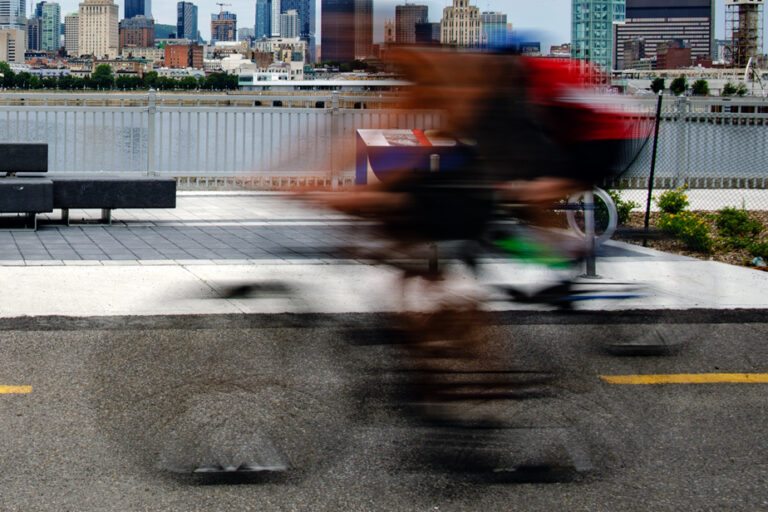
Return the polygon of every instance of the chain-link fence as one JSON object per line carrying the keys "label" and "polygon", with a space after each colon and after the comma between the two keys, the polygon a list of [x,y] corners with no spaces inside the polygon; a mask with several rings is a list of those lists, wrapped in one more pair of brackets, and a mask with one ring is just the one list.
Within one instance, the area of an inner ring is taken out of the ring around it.
{"label": "chain-link fence", "polygon": [[[768,210],[768,101],[756,99],[738,98],[697,99],[663,97],[653,174],[652,193],[657,197],[666,190],[685,187],[691,210],[713,211],[728,207],[750,210]],[[605,183],[605,188],[621,191],[622,198],[636,202],[645,210],[652,168],[654,147],[653,131],[647,128],[656,114],[657,103],[655,99],[628,102],[627,110],[637,115],[638,127],[650,134],[638,146],[626,171],[619,176]],[[651,205],[652,212],[659,208],[654,200]]]}

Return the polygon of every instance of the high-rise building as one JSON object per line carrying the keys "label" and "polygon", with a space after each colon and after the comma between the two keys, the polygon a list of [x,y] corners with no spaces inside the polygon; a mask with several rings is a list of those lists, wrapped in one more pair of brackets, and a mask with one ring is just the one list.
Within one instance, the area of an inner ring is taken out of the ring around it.
{"label": "high-rise building", "polygon": [[372,0],[322,0],[322,37],[321,48],[323,60],[328,61],[349,62],[356,59],[368,57],[372,52]]}
{"label": "high-rise building", "polygon": [[395,21],[396,30],[395,35],[395,40],[397,44],[414,44],[416,41],[415,27],[417,23],[426,23],[428,20],[428,6],[422,5],[407,4],[396,6]]}
{"label": "high-rise building", "polygon": [[[0,28],[16,28],[24,30],[26,26],[25,17],[26,17],[25,0],[0,0]],[[16,48],[15,39],[16,35],[8,33],[5,37],[6,43]]]}
{"label": "high-rise building", "polygon": [[657,47],[664,42],[675,39],[683,40],[694,58],[714,55],[715,0],[626,0],[626,19],[624,23],[615,25],[616,54],[613,62],[617,69],[624,68],[624,45],[626,41],[638,38],[644,39],[646,57],[653,58],[657,57]]}
{"label": "high-rise building", "polygon": [[281,0],[281,7],[283,12],[293,9],[297,11],[299,20],[299,36],[301,40],[305,41],[308,52],[308,62],[316,62],[315,53],[316,41],[315,37],[316,21],[315,23],[316,4],[314,0]]}
{"label": "high-rise building", "polygon": [[146,48],[154,46],[155,36],[154,38],[155,26],[153,19],[140,15],[133,18],[121,20],[119,24],[119,49],[122,54],[124,48]]}
{"label": "high-rise building", "polygon": [[354,10],[355,9],[354,27],[355,35],[355,59],[364,59],[373,55],[373,0],[355,0]]}
{"label": "high-rise building", "polygon": [[271,5],[272,9],[271,14],[271,33],[272,37],[279,37],[280,29],[280,14],[282,13],[281,6],[281,0],[271,0]]}
{"label": "high-rise building", "polygon": [[480,14],[478,7],[470,5],[469,0],[453,0],[453,5],[449,7],[445,7],[443,11],[443,16],[441,20],[441,32],[440,43],[462,47],[477,47],[481,45],[482,41]]}
{"label": "high-rise building", "polygon": [[211,15],[211,42],[214,43],[218,41],[236,41],[237,23],[237,19],[236,14],[226,11],[221,11],[220,13]]}
{"label": "high-rise building", "polygon": [[614,44],[614,25],[623,23],[625,19],[625,0],[572,0],[572,25],[571,29],[572,49],[572,58],[589,61],[605,69],[611,69],[614,64],[615,49]]}
{"label": "high-rise building", "polygon": [[299,35],[299,31],[298,14],[296,10],[288,10],[280,15],[280,37],[285,38],[297,38]]}
{"label": "high-rise building", "polygon": [[250,41],[255,39],[255,32],[253,28],[245,27],[238,29],[237,38],[238,41]]}
{"label": "high-rise building", "polygon": [[54,51],[59,49],[61,41],[61,11],[59,3],[45,2],[42,8],[41,15],[41,44],[40,49],[44,51]]}
{"label": "high-rise building", "polygon": [[79,6],[78,45],[78,55],[90,55],[98,57],[117,57],[119,53],[119,7],[111,0],[84,0]]}
{"label": "high-rise building", "polygon": [[271,37],[272,33],[271,17],[272,1],[270,0],[256,0],[255,32],[255,38],[258,39],[267,38]]}
{"label": "high-rise building", "polygon": [[434,44],[440,42],[440,36],[441,32],[440,27],[440,23],[417,23],[415,27],[416,40],[416,44]]}
{"label": "high-rise building", "polygon": [[193,41],[198,41],[198,7],[191,2],[181,1],[177,3],[177,26],[176,36],[180,39],[185,39]]}
{"label": "high-rise building", "polygon": [[643,59],[646,58],[645,51],[645,41],[641,38],[634,38],[624,42],[623,49],[623,69],[636,69],[637,64]]}
{"label": "high-rise building", "polygon": [[139,15],[144,16],[147,18],[152,18],[151,7],[151,0],[125,0],[124,14],[124,18],[129,19]]}
{"label": "high-rise building", "polygon": [[65,50],[69,56],[79,56],[78,45],[79,21],[79,17],[78,13],[70,13],[65,16]]}
{"label": "high-rise building", "polygon": [[33,17],[26,20],[26,50],[40,51],[42,43],[41,41],[42,20],[39,18]]}
{"label": "high-rise building", "polygon": [[508,45],[509,39],[507,15],[500,12],[484,12],[480,14],[483,45],[492,48],[500,48]]}
{"label": "high-rise building", "polygon": [[25,60],[25,43],[26,35],[24,30],[17,28],[2,28],[0,31],[0,61],[4,61],[8,63],[24,64]]}
{"label": "high-rise building", "polygon": [[669,70],[670,69],[679,69],[692,66],[692,55],[691,48],[684,43],[684,41],[677,39],[673,39],[659,44],[656,49],[657,57],[657,69]]}

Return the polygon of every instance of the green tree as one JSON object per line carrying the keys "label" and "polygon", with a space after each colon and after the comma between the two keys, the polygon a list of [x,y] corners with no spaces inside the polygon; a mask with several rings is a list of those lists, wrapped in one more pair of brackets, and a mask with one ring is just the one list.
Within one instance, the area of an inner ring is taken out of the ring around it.
{"label": "green tree", "polygon": [[665,79],[661,77],[657,77],[651,82],[651,86],[650,87],[653,92],[658,94],[659,92],[664,90],[665,88]]}
{"label": "green tree", "polygon": [[73,77],[72,82],[72,89],[78,90],[83,89],[86,87],[86,82],[84,78],[82,77]]}
{"label": "green tree", "polygon": [[704,79],[699,79],[693,83],[691,90],[692,90],[693,95],[698,96],[708,96],[710,92],[708,82]]}
{"label": "green tree", "polygon": [[737,93],[737,89],[731,82],[727,82],[724,86],[721,92],[721,96],[732,96],[736,94]]}
{"label": "green tree", "polygon": [[156,71],[150,71],[145,73],[143,77],[143,87],[147,89],[157,88],[158,74]]}
{"label": "green tree", "polygon": [[0,60],[0,74],[2,74],[2,86],[6,88],[14,87],[15,83],[15,73],[11,70],[10,65],[6,62]]}
{"label": "green tree", "polygon": [[206,78],[205,88],[209,90],[225,90],[227,87],[227,75],[223,73],[213,73]]}
{"label": "green tree", "polygon": [[237,75],[231,75],[227,74],[225,80],[225,89],[230,90],[237,90],[239,86],[239,82],[238,77]]}
{"label": "green tree", "polygon": [[115,78],[115,87],[119,90],[126,90],[131,89],[132,84],[130,78],[132,77],[122,75]]}
{"label": "green tree", "polygon": [[748,92],[746,84],[742,82],[737,86],[737,90],[736,94],[741,97],[745,96]]}
{"label": "green tree", "polygon": [[65,90],[72,90],[74,83],[74,78],[70,75],[63,75],[59,77],[58,84],[58,88]]}
{"label": "green tree", "polygon": [[15,86],[20,89],[30,89],[30,83],[32,76],[29,72],[21,72],[15,76]]}
{"label": "green tree", "polygon": [[30,79],[30,88],[33,89],[42,89],[43,85],[42,81],[39,76],[33,75]]}
{"label": "green tree", "polygon": [[670,85],[670,89],[674,95],[678,96],[684,94],[688,88],[688,84],[687,80],[683,75],[673,80]]}
{"label": "green tree", "polygon": [[47,77],[42,79],[42,87],[46,89],[56,89],[58,86],[58,79],[55,77]]}
{"label": "green tree", "polygon": [[114,78],[112,70],[110,66],[106,64],[100,64],[91,75],[91,81],[93,88],[111,90],[114,85]]}
{"label": "green tree", "polygon": [[185,90],[192,90],[197,88],[199,84],[197,79],[192,76],[188,76],[183,78],[180,82],[180,87]]}

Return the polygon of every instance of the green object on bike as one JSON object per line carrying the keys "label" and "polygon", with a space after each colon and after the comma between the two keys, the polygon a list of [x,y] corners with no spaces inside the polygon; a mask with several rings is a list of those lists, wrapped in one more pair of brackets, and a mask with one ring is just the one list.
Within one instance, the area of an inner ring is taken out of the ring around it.
{"label": "green object on bike", "polygon": [[571,267],[572,261],[556,254],[547,246],[525,238],[519,237],[513,237],[495,241],[495,244],[511,256],[520,262],[547,266],[553,268],[566,269]]}

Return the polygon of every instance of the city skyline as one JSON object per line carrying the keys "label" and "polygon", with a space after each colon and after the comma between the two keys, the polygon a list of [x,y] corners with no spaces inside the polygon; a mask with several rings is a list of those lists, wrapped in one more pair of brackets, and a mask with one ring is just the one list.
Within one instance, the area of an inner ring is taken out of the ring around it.
{"label": "city skyline", "polygon": [[[570,28],[571,0],[539,0],[533,3],[528,0],[470,0],[472,4],[478,6],[481,11],[499,11],[507,14],[509,23],[513,24],[516,29],[533,30],[542,43],[542,49],[546,49],[550,46],[570,42],[571,38]],[[395,6],[404,4],[405,0],[374,0],[374,42],[383,41],[385,20],[395,20]],[[242,26],[251,27],[255,18],[255,0],[229,0],[227,10],[236,14],[239,20],[243,20]],[[153,2],[152,13],[157,24],[176,25],[176,0],[161,2]],[[451,0],[408,0],[410,2],[429,6],[429,22],[439,22],[443,8],[451,4]],[[724,0],[716,0],[716,19],[715,36],[719,40],[725,37],[724,17],[725,11]],[[210,20],[210,14],[219,11],[216,0],[193,1],[198,7],[200,20]],[[77,12],[79,0],[62,0],[58,2],[61,6],[62,17],[68,13]],[[206,40],[210,39],[210,22],[200,23],[201,36]],[[316,36],[320,36],[320,0],[316,0],[316,11],[318,19]],[[125,0],[119,0],[120,12],[124,12]],[[30,12],[29,2],[26,2],[26,13]],[[768,8],[764,11],[768,18]],[[764,49],[768,41],[766,37]]]}

